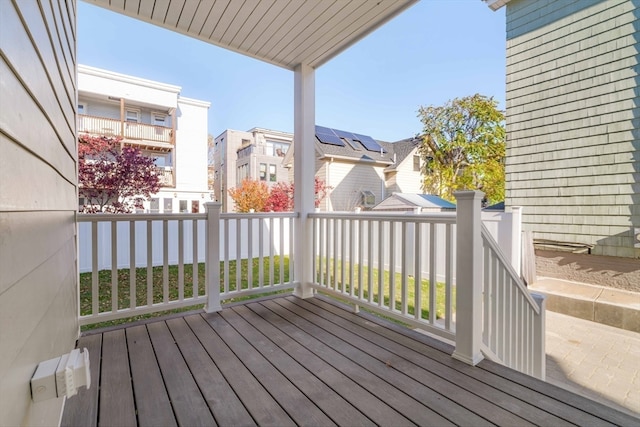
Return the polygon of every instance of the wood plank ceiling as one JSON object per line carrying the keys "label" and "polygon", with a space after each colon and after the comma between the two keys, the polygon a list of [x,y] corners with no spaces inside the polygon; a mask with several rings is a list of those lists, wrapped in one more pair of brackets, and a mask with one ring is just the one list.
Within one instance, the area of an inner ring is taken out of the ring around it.
{"label": "wood plank ceiling", "polygon": [[300,63],[317,68],[413,4],[418,0],[84,0],[91,3],[134,18],[160,26],[233,51],[291,70]]}

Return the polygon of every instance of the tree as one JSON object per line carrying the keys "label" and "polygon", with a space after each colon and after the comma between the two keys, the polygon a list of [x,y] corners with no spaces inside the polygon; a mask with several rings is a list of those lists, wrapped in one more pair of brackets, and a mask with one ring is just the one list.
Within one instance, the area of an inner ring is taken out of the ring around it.
{"label": "tree", "polygon": [[231,197],[235,203],[237,212],[249,212],[252,210],[256,212],[263,212],[270,193],[266,182],[249,179],[244,179],[239,187],[230,189],[228,190]]}
{"label": "tree", "polygon": [[[229,189],[229,193],[236,205],[236,212],[248,212],[252,209],[256,212],[267,212],[272,211],[276,212],[289,211],[293,210],[294,183],[289,184],[284,182],[280,182],[276,184],[270,189],[265,182],[246,179],[244,179],[239,187]],[[331,187],[327,185],[322,179],[315,177],[314,181],[315,207],[319,207],[320,203],[326,196]]]}
{"label": "tree", "polygon": [[215,155],[214,157],[215,149],[215,142],[214,137],[210,134],[208,134],[207,139],[208,161],[208,190],[214,190],[215,186],[214,187],[215,173]]}
{"label": "tree", "polygon": [[272,211],[276,212],[291,211],[293,210],[293,194],[294,188],[293,184],[283,182],[279,182],[271,188],[265,207],[264,206],[265,211]]}
{"label": "tree", "polygon": [[489,203],[494,203],[504,200],[504,176],[505,140],[504,115],[497,107],[497,100],[476,93],[476,95],[450,100],[443,106],[420,107],[418,116],[423,124],[423,140],[419,147],[419,152],[423,161],[422,171],[423,177],[423,191],[434,194],[454,202],[453,192],[465,189],[476,189],[484,192]]}
{"label": "tree", "polygon": [[80,211],[87,213],[105,212],[122,213],[132,212],[134,208],[142,208],[142,202],[160,189],[158,173],[153,158],[143,155],[139,149],[132,147],[120,147],[120,138],[94,137],[86,135],[80,135],[78,145],[78,162],[79,196],[86,198],[86,203]]}

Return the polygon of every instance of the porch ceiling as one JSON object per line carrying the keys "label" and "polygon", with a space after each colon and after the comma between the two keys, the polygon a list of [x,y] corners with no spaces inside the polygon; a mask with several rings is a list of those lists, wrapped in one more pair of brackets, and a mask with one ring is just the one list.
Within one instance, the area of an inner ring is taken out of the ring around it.
{"label": "porch ceiling", "polygon": [[416,2],[418,0],[342,0],[338,1],[316,0],[253,0],[249,1],[229,0],[128,0],[84,0],[122,14],[145,21],[245,55],[291,70],[300,63],[317,68]]}

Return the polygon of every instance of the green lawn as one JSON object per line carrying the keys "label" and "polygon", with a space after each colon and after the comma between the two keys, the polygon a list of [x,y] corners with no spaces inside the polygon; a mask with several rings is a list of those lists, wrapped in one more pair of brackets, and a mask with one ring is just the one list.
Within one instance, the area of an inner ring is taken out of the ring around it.
{"label": "green lawn", "polygon": [[[98,272],[99,294],[99,312],[111,312],[112,302],[111,270],[103,270]],[[240,282],[237,284],[237,268],[238,264],[235,260],[228,263],[229,291],[235,291],[239,289],[248,289],[248,269],[249,263],[247,259],[242,259],[240,263]],[[80,273],[80,312],[82,316],[92,314],[92,273]],[[117,299],[118,309],[125,309],[130,307],[131,300],[130,283],[130,269],[119,269],[118,274],[118,292]],[[131,322],[136,320],[202,308],[201,304],[188,307],[135,316],[128,318],[91,325],[84,326],[83,330]],[[146,306],[148,297],[147,276],[147,268],[135,268],[136,290],[135,294],[136,306]],[[152,267],[152,280],[151,293],[152,303],[161,303],[164,298],[164,270],[162,266]],[[168,285],[166,294],[168,301],[174,301],[179,299],[179,269],[177,265],[172,265],[167,268]],[[194,297],[193,279],[194,275],[193,264],[184,265],[183,279],[184,287],[184,298]],[[201,296],[205,294],[205,263],[200,263],[197,268],[198,286],[197,295]],[[267,290],[270,284],[270,258],[263,258],[263,272],[264,284],[267,288],[261,296],[273,293]],[[259,287],[259,259],[254,258],[252,268],[252,287]],[[280,256],[273,256],[273,277],[275,283],[279,283],[280,273]],[[283,257],[283,283],[289,282],[289,257]],[[228,303],[257,297],[257,295],[224,299],[222,303]],[[221,261],[221,277],[220,290],[224,293],[224,263]]]}
{"label": "green lawn", "polygon": [[[384,270],[382,294],[379,291],[379,269],[371,268],[372,283],[371,290],[373,303],[379,305],[381,294],[386,307],[390,306],[392,288],[394,292],[394,306],[396,310],[402,311],[402,274],[395,272],[393,287],[390,280],[391,276],[389,271]],[[326,258],[321,265],[324,272],[324,283],[330,280],[331,288],[347,294],[351,292],[349,263],[344,262],[344,283],[342,279],[341,263],[336,264],[335,273],[333,261],[329,263],[329,279],[326,275]],[[353,292],[355,296],[359,296],[361,287],[363,298],[369,299],[369,269],[363,265],[362,282],[359,281],[359,266],[355,264],[354,269]],[[429,319],[429,298],[430,284],[428,279],[421,278],[420,295],[421,318]],[[445,284],[441,282],[436,282],[436,318],[444,318],[446,305]],[[410,275],[407,279],[407,294],[406,298],[407,312],[413,316],[415,312],[416,302],[415,278]],[[451,292],[452,308],[455,312],[455,286]],[[315,280],[320,280],[319,272]],[[333,280],[337,277],[337,283]]]}

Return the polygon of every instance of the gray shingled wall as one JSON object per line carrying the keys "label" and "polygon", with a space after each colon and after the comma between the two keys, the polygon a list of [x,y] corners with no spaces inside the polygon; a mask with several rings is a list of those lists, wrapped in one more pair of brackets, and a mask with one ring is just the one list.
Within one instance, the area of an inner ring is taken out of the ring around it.
{"label": "gray shingled wall", "polygon": [[640,94],[639,85],[640,39],[639,0],[512,0],[507,6],[507,125],[506,206],[523,206],[524,230],[533,230],[536,238],[595,244],[595,254],[640,258],[640,248],[634,248],[633,228],[640,228]]}

